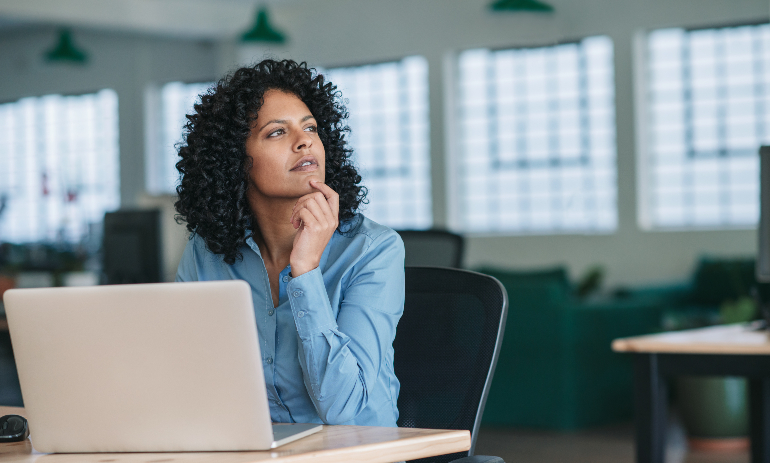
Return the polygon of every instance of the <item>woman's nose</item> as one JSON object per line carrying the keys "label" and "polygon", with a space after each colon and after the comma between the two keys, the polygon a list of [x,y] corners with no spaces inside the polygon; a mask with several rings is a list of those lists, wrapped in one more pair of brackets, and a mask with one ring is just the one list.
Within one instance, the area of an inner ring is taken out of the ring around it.
{"label": "woman's nose", "polygon": [[305,132],[303,130],[295,143],[295,150],[297,151],[308,148],[312,145],[312,138]]}

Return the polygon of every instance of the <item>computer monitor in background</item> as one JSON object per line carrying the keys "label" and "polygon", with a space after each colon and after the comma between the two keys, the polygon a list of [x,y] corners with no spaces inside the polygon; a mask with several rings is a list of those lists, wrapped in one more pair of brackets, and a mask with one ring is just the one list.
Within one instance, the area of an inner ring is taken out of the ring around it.
{"label": "computer monitor in background", "polygon": [[762,146],[759,151],[760,159],[760,216],[758,232],[758,251],[756,271],[757,282],[766,283],[770,282],[770,146]]}
{"label": "computer monitor in background", "polygon": [[770,146],[762,146],[759,151],[760,161],[760,215],[758,231],[758,253],[756,263],[756,277],[760,287],[755,296],[764,318],[770,327],[770,301],[768,301],[768,285],[762,285],[762,283],[770,283]]}
{"label": "computer monitor in background", "polygon": [[160,210],[120,210],[105,214],[103,240],[103,266],[104,284],[151,283],[163,281],[160,217]]}

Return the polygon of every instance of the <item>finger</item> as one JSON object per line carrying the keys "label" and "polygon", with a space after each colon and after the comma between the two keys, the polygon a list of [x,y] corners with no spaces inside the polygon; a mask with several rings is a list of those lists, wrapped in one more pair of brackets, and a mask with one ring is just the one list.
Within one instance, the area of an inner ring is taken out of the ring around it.
{"label": "finger", "polygon": [[298,206],[305,202],[312,197],[315,193],[315,192],[300,197],[295,203],[294,207],[293,208],[293,212],[298,209]]}
{"label": "finger", "polygon": [[303,226],[315,221],[314,217],[310,211],[308,211],[306,207],[302,207],[296,211],[294,215],[292,220],[292,224],[296,230]]}
{"label": "finger", "polygon": [[303,208],[298,214],[297,224],[298,224],[295,228],[302,226],[303,230],[308,229],[312,230],[317,228],[317,219],[308,208]]}
{"label": "finger", "polygon": [[313,215],[315,219],[317,228],[327,228],[334,223],[333,216],[332,218],[329,207],[324,198],[319,198],[314,201],[306,201],[304,210],[310,211]]}
{"label": "finger", "polygon": [[330,198],[337,193],[330,187],[324,183],[316,180],[311,180],[310,185],[322,192],[327,199],[331,199]]}
{"label": "finger", "polygon": [[318,204],[326,219],[330,224],[336,222],[336,217],[333,212],[331,206],[325,196],[320,193],[315,193],[314,198],[315,202]]}
{"label": "finger", "polygon": [[[310,195],[298,207],[292,214],[291,221],[295,229],[299,227],[301,217],[300,213],[305,210],[310,210],[317,222],[321,225],[325,226],[329,223],[333,223],[334,220],[332,216],[325,198],[321,195],[317,193]],[[323,211],[325,207],[327,211]]]}
{"label": "finger", "polygon": [[295,204],[290,221],[294,221],[297,213],[302,207],[306,207],[309,202],[315,202],[319,204],[325,215],[330,223],[334,223],[336,219],[327,200],[323,194],[319,192],[315,192],[304,196]]}
{"label": "finger", "polygon": [[298,199],[294,206],[292,210],[292,215],[290,220],[293,221],[294,219],[295,214],[303,207],[304,203],[311,199],[312,199],[312,195],[305,195]]}
{"label": "finger", "polygon": [[319,190],[324,196],[329,204],[334,215],[335,219],[339,216],[339,196],[337,192],[327,185],[321,182],[311,180],[311,186]]}
{"label": "finger", "polygon": [[312,201],[316,200],[316,197],[320,196],[324,202],[326,201],[322,194],[318,192],[314,192],[309,194],[308,194],[301,197],[296,201],[292,211],[292,215],[289,221],[293,221],[297,212],[304,206],[307,201]]}

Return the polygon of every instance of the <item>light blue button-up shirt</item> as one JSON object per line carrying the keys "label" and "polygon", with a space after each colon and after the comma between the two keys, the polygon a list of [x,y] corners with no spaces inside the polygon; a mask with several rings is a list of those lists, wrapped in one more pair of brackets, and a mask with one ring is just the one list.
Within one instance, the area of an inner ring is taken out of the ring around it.
{"label": "light blue button-up shirt", "polygon": [[251,287],[271,415],[273,422],[295,422],[381,426],[395,426],[398,417],[397,402],[400,384],[394,373],[392,345],[404,303],[404,245],[397,233],[359,214],[336,231],[325,248],[318,268],[294,278],[290,277],[290,266],[284,269],[279,276],[279,305],[273,307],[268,275],[258,247],[251,237],[240,250],[244,258],[229,266],[222,257],[208,250],[203,238],[196,235],[188,242],[177,271],[176,281],[197,281],[238,279],[245,280]]}

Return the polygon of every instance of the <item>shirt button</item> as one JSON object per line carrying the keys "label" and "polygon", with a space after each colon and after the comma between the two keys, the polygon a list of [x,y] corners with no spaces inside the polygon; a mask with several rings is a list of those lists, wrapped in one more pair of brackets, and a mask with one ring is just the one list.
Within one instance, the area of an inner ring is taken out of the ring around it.
{"label": "shirt button", "polygon": [[304,317],[305,313],[304,311],[299,311],[297,314],[298,317],[300,318]]}
{"label": "shirt button", "polygon": [[272,309],[268,311],[268,315],[271,316],[275,315],[274,314],[274,310]]}
{"label": "shirt button", "polygon": [[287,276],[283,276],[282,280],[284,281],[282,282],[287,282],[289,281],[289,277]]}
{"label": "shirt button", "polygon": [[293,294],[294,298],[299,297],[302,295],[302,292],[300,291],[294,291]]}
{"label": "shirt button", "polygon": [[266,360],[267,365],[268,364],[272,364],[273,363],[273,359],[272,357],[268,357]]}

